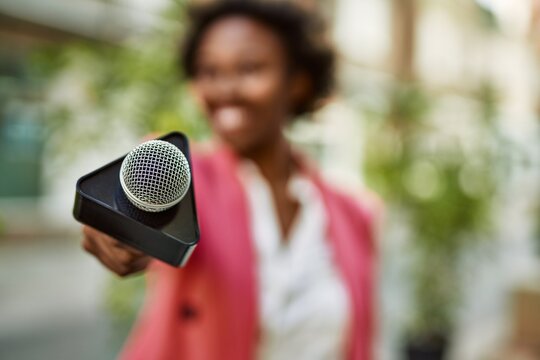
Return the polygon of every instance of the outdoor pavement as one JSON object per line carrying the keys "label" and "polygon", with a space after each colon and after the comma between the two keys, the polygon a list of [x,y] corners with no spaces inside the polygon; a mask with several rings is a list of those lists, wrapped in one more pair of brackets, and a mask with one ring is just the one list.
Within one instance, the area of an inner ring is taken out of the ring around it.
{"label": "outdoor pavement", "polygon": [[0,240],[0,360],[14,360],[53,359],[57,360],[114,359],[125,336],[125,331],[113,327],[103,306],[104,299],[103,292],[107,277],[111,276],[90,256],[81,250],[78,237],[63,239],[22,239]]}

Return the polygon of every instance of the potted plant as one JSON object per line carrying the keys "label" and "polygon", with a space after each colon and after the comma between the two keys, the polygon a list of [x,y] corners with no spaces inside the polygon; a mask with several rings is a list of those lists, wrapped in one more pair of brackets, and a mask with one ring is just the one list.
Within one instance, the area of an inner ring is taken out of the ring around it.
{"label": "potted plant", "polygon": [[[390,212],[397,212],[407,225],[409,233],[409,255],[412,259],[408,279],[414,309],[407,325],[404,349],[406,359],[443,359],[450,342],[454,326],[455,315],[461,296],[459,267],[462,256],[482,236],[476,236],[479,232],[489,229],[489,212],[496,184],[490,148],[480,141],[467,150],[459,138],[433,126],[428,119],[433,101],[417,86],[409,84],[400,84],[391,89],[387,108],[383,111],[376,113],[368,127],[365,157],[365,172],[368,183],[383,196]],[[495,99],[491,87],[485,87],[481,92],[479,112],[482,120],[477,125],[483,129],[488,129],[495,114],[493,106]]]}

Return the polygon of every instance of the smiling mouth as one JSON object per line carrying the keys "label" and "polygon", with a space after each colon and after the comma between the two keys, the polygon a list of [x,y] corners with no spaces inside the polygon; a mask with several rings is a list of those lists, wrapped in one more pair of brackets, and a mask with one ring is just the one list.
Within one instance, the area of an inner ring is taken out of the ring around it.
{"label": "smiling mouth", "polygon": [[239,130],[247,124],[247,118],[245,110],[238,106],[227,106],[218,108],[213,114],[213,119],[218,129],[222,131],[229,132]]}

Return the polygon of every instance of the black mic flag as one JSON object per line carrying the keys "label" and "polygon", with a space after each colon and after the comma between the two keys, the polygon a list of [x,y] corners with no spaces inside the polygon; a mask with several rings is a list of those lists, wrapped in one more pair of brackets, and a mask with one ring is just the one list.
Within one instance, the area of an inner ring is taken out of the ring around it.
{"label": "black mic flag", "polygon": [[[173,132],[151,142],[145,151],[149,154],[154,149],[160,149],[155,155],[164,157],[156,160],[147,154],[139,160],[143,166],[143,171],[132,171],[131,183],[154,187],[144,189],[150,193],[139,199],[126,187],[121,172],[126,167],[126,163],[131,164],[134,160],[130,157],[137,149],[80,178],[77,182],[73,214],[76,220],[95,228],[147,254],[174,266],[184,266],[198,242],[200,236],[195,203],[192,167],[187,137],[179,132]],[[164,190],[168,196],[176,186],[185,186],[170,207],[159,204],[153,204],[159,210],[149,210],[147,201],[155,198],[151,191],[163,198]],[[177,172],[181,175],[171,187],[171,178],[179,161],[171,161],[171,156],[179,156],[185,163]],[[173,150],[178,149],[178,155],[163,152],[162,147],[169,147],[174,144]],[[163,162],[172,164],[169,168],[163,166]],[[141,201],[145,203],[146,207],[140,205]],[[149,173],[148,168],[155,171]]]}

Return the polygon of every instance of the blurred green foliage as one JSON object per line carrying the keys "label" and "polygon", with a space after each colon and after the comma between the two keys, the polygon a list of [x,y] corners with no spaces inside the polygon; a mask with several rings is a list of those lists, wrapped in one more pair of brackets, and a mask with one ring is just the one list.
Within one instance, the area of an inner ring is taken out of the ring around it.
{"label": "blurred green foliage", "polygon": [[6,230],[5,220],[1,217],[0,218],[0,239],[3,236]]}
{"label": "blurred green foliage", "polygon": [[540,210],[537,209],[536,214],[536,223],[535,234],[534,234],[536,242],[536,248],[537,254],[540,258]]}
{"label": "blurred green foliage", "polygon": [[110,277],[105,292],[105,305],[107,309],[112,315],[112,319],[115,324],[121,326],[129,326],[144,301],[145,277],[140,275],[136,275],[128,278]]}
{"label": "blurred green foliage", "polygon": [[53,152],[62,155],[73,154],[93,146],[111,129],[122,127],[140,137],[153,132],[163,133],[179,129],[191,138],[200,139],[208,134],[206,122],[190,95],[179,65],[178,50],[184,26],[184,1],[176,1],[162,15],[162,22],[145,33],[120,44],[111,44],[87,41],[50,46],[35,53],[32,63],[33,72],[48,80],[52,88],[61,82],[63,88],[72,90],[65,99],[56,97],[47,103],[47,123],[50,136],[61,141],[51,141],[54,147]]}
{"label": "blurred green foliage", "polygon": [[410,246],[413,258],[411,273],[412,293],[415,311],[409,330],[413,335],[451,333],[456,310],[461,296],[459,264],[464,253],[480,239],[487,237],[491,228],[490,211],[498,186],[497,171],[498,159],[493,147],[493,123],[497,115],[497,97],[493,87],[483,83],[476,98],[478,120],[474,126],[480,130],[474,144],[465,144],[463,139],[453,133],[447,133],[434,127],[430,118],[432,108],[437,105],[435,99],[413,84],[398,84],[389,92],[387,107],[371,115],[366,139],[364,168],[368,184],[382,195],[391,211],[403,215],[411,235]]}
{"label": "blurred green foliage", "polygon": [[111,354],[111,358],[116,356],[121,349],[127,338],[138,313],[143,304],[145,297],[145,288],[146,276],[139,274],[124,278],[120,278],[116,276],[110,276],[107,281],[104,293],[104,308],[110,316],[109,319],[112,330],[109,337],[108,350]]}
{"label": "blurred green foliage", "polygon": [[[68,162],[74,159],[77,153],[96,146],[102,138],[107,136],[110,129],[122,129],[141,138],[150,133],[163,133],[175,130],[183,131],[189,138],[197,140],[206,136],[209,132],[202,114],[190,96],[187,83],[183,78],[178,59],[179,44],[184,30],[185,0],[171,3],[162,15],[161,22],[145,33],[129,40],[123,44],[111,44],[89,41],[52,45],[37,51],[32,57],[31,72],[48,83],[50,89],[62,88],[66,99],[52,96],[47,103],[47,128],[50,150],[56,159],[61,158]],[[126,279],[119,279],[111,275],[105,294],[105,304],[117,329],[123,334],[117,340],[122,342],[144,298],[144,276],[137,276]]]}

